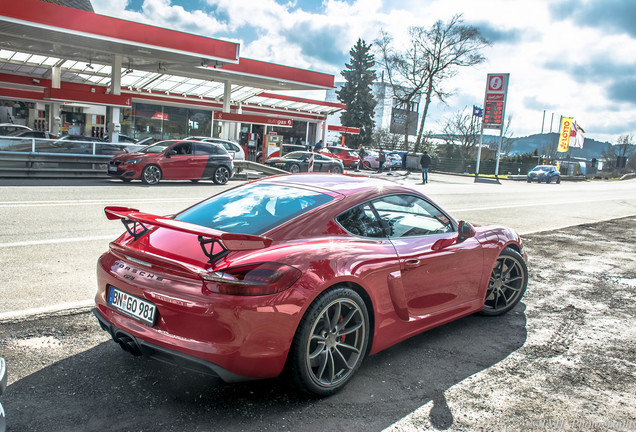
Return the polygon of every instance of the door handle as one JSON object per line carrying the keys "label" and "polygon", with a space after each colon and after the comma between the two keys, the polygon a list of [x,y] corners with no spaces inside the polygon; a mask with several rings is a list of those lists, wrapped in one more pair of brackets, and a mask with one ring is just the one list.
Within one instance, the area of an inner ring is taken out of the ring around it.
{"label": "door handle", "polygon": [[418,259],[408,259],[405,261],[405,265],[408,266],[416,266],[420,264],[420,260]]}

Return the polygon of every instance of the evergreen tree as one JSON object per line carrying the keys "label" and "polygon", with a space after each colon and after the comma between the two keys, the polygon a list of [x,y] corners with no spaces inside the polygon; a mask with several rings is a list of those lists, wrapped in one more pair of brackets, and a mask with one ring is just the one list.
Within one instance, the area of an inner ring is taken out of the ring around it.
{"label": "evergreen tree", "polygon": [[339,101],[347,105],[347,109],[341,113],[341,125],[346,126],[360,128],[360,135],[347,135],[345,139],[346,145],[351,148],[356,148],[361,144],[366,146],[371,142],[374,125],[374,109],[377,103],[373,97],[371,86],[377,77],[373,67],[375,63],[374,55],[370,53],[371,45],[367,45],[363,40],[358,39],[357,43],[350,51],[351,61],[345,65],[346,69],[340,72],[347,81],[337,93]]}

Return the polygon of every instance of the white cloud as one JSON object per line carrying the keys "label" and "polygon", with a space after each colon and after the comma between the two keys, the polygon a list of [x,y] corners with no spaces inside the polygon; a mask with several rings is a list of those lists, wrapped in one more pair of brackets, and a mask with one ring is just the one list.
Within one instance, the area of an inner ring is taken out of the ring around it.
{"label": "white cloud", "polygon": [[[484,31],[496,37],[493,46],[484,50],[488,61],[476,67],[461,70],[459,75],[445,83],[447,90],[455,90],[456,95],[450,98],[446,107],[435,100],[426,126],[434,128],[436,121],[468,104],[482,105],[486,74],[490,72],[507,72],[511,73],[507,112],[514,114],[513,129],[518,136],[540,132],[544,108],[548,124],[551,115],[572,115],[586,128],[588,135],[597,139],[615,141],[619,134],[636,133],[636,100],[631,102],[626,95],[620,103],[609,98],[611,91],[619,92],[628,87],[631,79],[635,85],[636,39],[616,30],[611,35],[600,27],[585,27],[573,19],[554,18],[554,1],[546,0],[491,0],[487,2],[435,0],[325,0],[311,11],[299,9],[298,3],[269,0],[207,0],[208,7],[216,12],[216,16],[201,10],[190,10],[173,4],[168,0],[145,0],[141,12],[126,10],[127,0],[92,0],[96,12],[173,29],[241,42],[241,56],[330,73],[341,79],[338,74],[348,59],[348,51],[358,38],[372,43],[382,28],[392,34],[398,43],[404,43],[409,25],[429,26],[439,19],[445,21],[457,13],[462,13],[467,24],[484,25]],[[613,81],[625,83],[621,88]]]}

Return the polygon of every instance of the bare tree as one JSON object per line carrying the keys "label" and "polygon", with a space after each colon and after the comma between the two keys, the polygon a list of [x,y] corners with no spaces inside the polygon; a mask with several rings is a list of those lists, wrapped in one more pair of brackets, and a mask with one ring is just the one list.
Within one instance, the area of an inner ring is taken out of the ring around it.
{"label": "bare tree", "polygon": [[501,153],[499,154],[503,157],[509,155],[512,149],[513,144],[515,140],[512,135],[514,133],[511,129],[511,124],[514,117],[510,114],[507,118],[505,127],[502,136]]}
{"label": "bare tree", "polygon": [[636,163],[635,159],[636,151],[636,146],[634,143],[634,137],[631,133],[619,136],[615,145],[609,145],[603,150],[602,155],[608,165],[612,167],[618,174],[636,169]]}
{"label": "bare tree", "polygon": [[[410,42],[404,51],[392,49],[392,38],[382,30],[380,38],[375,43],[379,50],[379,61],[386,72],[390,83],[397,90],[396,99],[409,110],[416,97],[425,96],[425,101],[417,135],[416,148],[420,144],[429,107],[433,97],[437,97],[443,102],[449,94],[442,89],[442,82],[456,74],[459,67],[476,65],[486,60],[479,51],[490,44],[480,33],[476,27],[464,25],[462,15],[455,15],[447,22],[438,21],[431,27],[410,27],[409,32]],[[408,139],[409,119],[407,115],[405,137],[405,145]]]}
{"label": "bare tree", "polygon": [[422,54],[413,36],[414,27],[409,30],[411,37],[410,47],[400,51],[394,49],[392,45],[393,38],[382,29],[379,38],[374,42],[380,54],[376,57],[377,61],[386,72],[386,76],[392,88],[394,98],[398,103],[397,105],[403,106],[407,113],[405,117],[404,136],[404,148],[408,150],[408,140],[411,117],[408,115],[415,100],[419,99],[422,91],[426,84],[426,76],[422,59]]}
{"label": "bare tree", "polygon": [[[385,149],[393,150],[400,149],[400,135],[395,133],[390,132],[390,130],[386,128],[376,129],[373,131],[372,140],[375,147],[381,147]],[[401,148],[407,150],[409,148]]]}
{"label": "bare tree", "polygon": [[421,139],[427,114],[433,96],[437,97],[443,102],[448,94],[442,88],[443,81],[457,74],[459,67],[473,66],[486,60],[480,51],[491,44],[480,33],[476,27],[464,25],[462,15],[455,15],[447,22],[437,21],[429,30],[417,26],[411,33],[416,45],[423,54],[424,72],[426,76],[426,82],[424,90],[425,102],[417,137],[417,144]]}
{"label": "bare tree", "polygon": [[472,115],[472,111],[467,112],[466,106],[462,111],[458,111],[445,121],[441,126],[443,137],[445,144],[453,144],[459,146],[462,156],[467,157],[472,156],[473,151],[479,141],[480,127],[480,122]]}

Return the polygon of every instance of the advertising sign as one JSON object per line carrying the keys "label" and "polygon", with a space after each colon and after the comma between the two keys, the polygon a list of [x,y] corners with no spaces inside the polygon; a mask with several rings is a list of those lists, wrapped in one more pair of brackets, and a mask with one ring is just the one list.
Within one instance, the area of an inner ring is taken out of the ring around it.
{"label": "advertising sign", "polygon": [[563,117],[561,122],[559,138],[559,142],[557,150],[559,152],[566,152],[569,150],[569,146],[573,123],[573,118]]}
{"label": "advertising sign", "polygon": [[328,125],[328,131],[332,131],[339,132],[354,134],[360,134],[360,128],[351,127],[335,125]]}
{"label": "advertising sign", "polygon": [[293,127],[293,120],[289,118],[270,117],[254,115],[230,113],[218,112],[213,112],[213,119],[221,121],[232,121],[246,123],[269,125],[281,127]]}
{"label": "advertising sign", "polygon": [[503,125],[509,77],[508,73],[503,74],[488,74],[487,79],[487,83],[484,103],[483,124],[483,128],[502,129]]}

